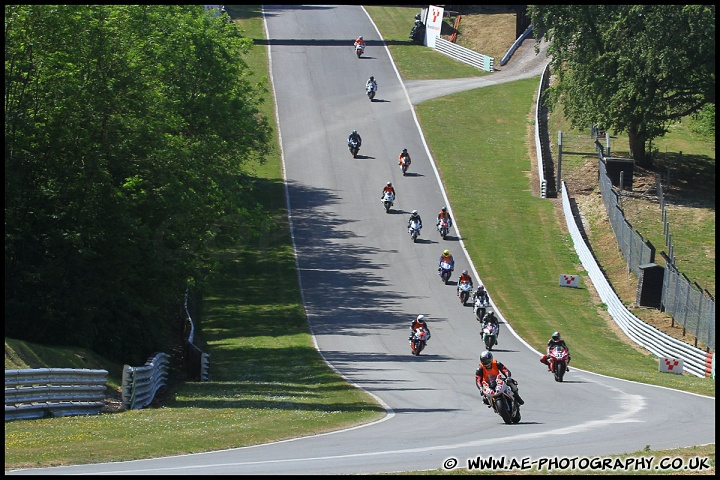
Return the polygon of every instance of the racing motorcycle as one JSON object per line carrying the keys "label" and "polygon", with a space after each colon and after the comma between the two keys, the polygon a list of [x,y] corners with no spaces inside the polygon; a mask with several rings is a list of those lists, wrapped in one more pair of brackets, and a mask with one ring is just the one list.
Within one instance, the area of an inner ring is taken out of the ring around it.
{"label": "racing motorcycle", "polygon": [[448,262],[443,261],[440,265],[438,272],[441,277],[442,282],[447,285],[451,276],[453,269],[452,265]]}
{"label": "racing motorcycle", "polygon": [[366,93],[371,102],[375,100],[374,99],[376,92],[377,88],[377,84],[375,83],[371,83],[367,85],[366,89]]}
{"label": "racing motorcycle", "polygon": [[486,322],[483,326],[481,334],[487,351],[491,351],[493,346],[497,345],[497,340],[499,332],[499,327],[492,322]]}
{"label": "racing motorcycle", "polygon": [[507,379],[502,375],[498,375],[497,379],[489,383],[483,380],[481,385],[477,385],[488,404],[488,408],[492,408],[503,420],[506,424],[517,423],[521,420],[521,416],[519,404],[515,400],[511,389],[507,384]]}
{"label": "racing motorcycle", "polygon": [[357,56],[357,58],[361,58],[364,52],[364,48],[366,48],[361,44],[356,44],[355,47],[355,52]]}
{"label": "racing motorcycle", "polygon": [[565,348],[560,345],[557,345],[548,351],[547,358],[548,364],[550,369],[554,375],[555,381],[562,382],[568,366],[569,358],[569,354],[566,348]]}
{"label": "racing motorcycle", "polygon": [[417,237],[419,236],[421,228],[420,222],[416,220],[412,220],[408,229],[408,232],[411,238],[414,243],[417,241]]}
{"label": "racing motorcycle", "polygon": [[357,155],[359,151],[360,146],[359,142],[355,139],[353,139],[348,141],[348,148],[350,152],[353,156],[353,158],[357,158]]}
{"label": "racing motorcycle", "polygon": [[422,350],[426,347],[427,341],[429,337],[427,330],[423,328],[417,328],[413,333],[409,341],[411,349],[413,355],[419,356]]}
{"label": "racing motorcycle", "polygon": [[383,205],[385,209],[386,213],[389,213],[391,207],[393,206],[395,197],[393,193],[389,192],[385,192],[381,201],[382,201]]}
{"label": "racing motorcycle", "polygon": [[449,220],[447,219],[441,219],[440,223],[438,224],[437,228],[440,233],[442,238],[445,239],[448,234],[449,230]]}
{"label": "racing motorcycle", "polygon": [[406,174],[411,162],[409,161],[404,157],[403,156],[399,162],[400,166],[403,176],[406,176]]}
{"label": "racing motorcycle", "polygon": [[471,294],[472,286],[469,282],[460,282],[458,286],[460,301],[464,307],[465,306]]}
{"label": "racing motorcycle", "polygon": [[486,296],[479,297],[475,296],[473,307],[474,313],[476,317],[477,321],[481,322],[485,315],[488,305],[489,307],[488,297]]}

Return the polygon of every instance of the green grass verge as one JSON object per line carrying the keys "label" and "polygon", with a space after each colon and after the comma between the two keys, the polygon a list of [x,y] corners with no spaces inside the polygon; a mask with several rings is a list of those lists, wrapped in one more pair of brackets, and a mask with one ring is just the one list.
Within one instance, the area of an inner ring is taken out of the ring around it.
{"label": "green grass verge", "polygon": [[[277,154],[255,169],[260,178],[258,195],[266,209],[272,234],[263,247],[268,259],[260,270],[254,262],[255,244],[217,253],[226,259],[204,301],[201,336],[211,354],[211,382],[185,384],[173,392],[162,407],[94,416],[7,422],[5,426],[5,469],[126,460],[231,448],[328,431],[381,418],[384,413],[370,396],[348,385],[325,365],[313,346],[300,298],[286,219],[280,160]],[[538,81],[530,79],[455,95],[423,103],[416,110],[438,165],[471,258],[505,316],[512,319],[514,328],[537,349],[545,343],[549,332],[559,327],[574,347],[575,366],[613,376],[715,396],[714,381],[688,376],[658,374],[656,360],[625,345],[600,317],[584,285],[579,289],[558,289],[558,273],[570,273],[580,268],[569,238],[560,233],[550,202],[530,195],[528,142],[529,116]],[[422,79],[410,71],[452,72],[447,77],[476,76],[478,71],[425,48],[398,43],[389,47],[405,79]],[[29,352],[12,355],[14,368],[22,366],[56,366],[105,368],[106,362],[81,363],[71,349],[62,354],[6,339],[6,349]],[[404,7],[369,7],[385,38],[405,41],[417,9]],[[240,28],[251,38],[263,38],[262,19],[258,7],[226,6]],[[248,57],[248,62],[258,73],[258,82],[266,75],[266,47],[258,47]],[[277,279],[283,279],[283,296],[274,304],[261,294]],[[706,450],[678,449],[665,455],[711,455]],[[268,95],[265,114],[274,118],[273,99]],[[486,115],[478,105],[503,105]],[[112,366],[111,376],[120,374],[120,366]]]}

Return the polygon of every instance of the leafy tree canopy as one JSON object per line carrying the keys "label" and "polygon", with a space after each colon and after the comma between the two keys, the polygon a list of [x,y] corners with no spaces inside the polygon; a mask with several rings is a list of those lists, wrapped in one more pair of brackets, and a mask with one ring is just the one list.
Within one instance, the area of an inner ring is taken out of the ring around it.
{"label": "leafy tree canopy", "polygon": [[211,262],[207,246],[215,224],[226,218],[254,218],[253,207],[244,196],[247,183],[243,165],[264,159],[272,133],[269,122],[258,113],[266,87],[264,81],[254,83],[242,55],[252,47],[252,40],[243,37],[232,22],[204,11],[203,5],[5,5],[5,276],[6,336],[35,342],[83,346],[129,362],[128,353],[143,361],[161,347],[182,313],[182,296],[189,279],[198,279]]}
{"label": "leafy tree canopy", "polygon": [[597,124],[610,131],[628,134],[631,152],[639,166],[652,167],[652,159],[646,156],[646,145],[653,139],[666,133],[672,122],[701,110],[704,105],[715,103],[715,7],[711,5],[653,5],[528,5],[528,11],[536,32],[542,32],[546,41],[552,42],[548,48],[552,71],[560,80],[546,91],[551,105],[562,101],[565,114],[575,127]]}

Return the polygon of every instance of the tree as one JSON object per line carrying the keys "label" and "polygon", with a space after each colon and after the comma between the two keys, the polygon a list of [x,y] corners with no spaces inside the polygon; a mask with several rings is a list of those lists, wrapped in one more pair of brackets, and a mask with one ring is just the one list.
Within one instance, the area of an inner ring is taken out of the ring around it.
{"label": "tree", "polygon": [[597,124],[614,133],[627,133],[631,154],[639,166],[651,168],[653,161],[646,153],[647,143],[667,132],[673,122],[699,111],[706,105],[715,103],[715,7],[711,5],[529,5],[528,11],[536,32],[540,32],[549,44],[550,68],[559,80],[546,91],[551,106],[562,101],[565,115],[575,127]]}
{"label": "tree", "polygon": [[182,311],[182,297],[189,279],[200,279],[212,262],[208,249],[211,233],[221,219],[243,215],[253,208],[243,197],[244,182],[248,181],[243,165],[261,160],[268,150],[271,128],[257,109],[267,88],[250,82],[250,72],[242,57],[253,41],[241,36],[235,25],[204,11],[203,6],[135,5],[5,5],[5,336],[42,343],[88,347],[122,361],[142,361],[166,344]]}

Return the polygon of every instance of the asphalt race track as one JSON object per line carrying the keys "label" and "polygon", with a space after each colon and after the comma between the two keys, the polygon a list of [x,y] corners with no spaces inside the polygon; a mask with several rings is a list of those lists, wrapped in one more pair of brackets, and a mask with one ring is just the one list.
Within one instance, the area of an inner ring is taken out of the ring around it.
{"label": "asphalt race track", "polygon": [[[512,333],[512,319],[504,319],[495,356],[511,369],[525,401],[520,424],[510,425],[484,406],[473,381],[482,343],[471,306],[462,307],[454,294],[457,275],[467,267],[477,282],[478,275],[469,263],[455,227],[444,242],[434,228],[435,214],[447,203],[433,163],[413,112],[412,103],[434,97],[433,83],[414,82],[404,86],[374,25],[360,6],[266,6],[266,23],[294,236],[306,311],[319,349],[328,362],[348,380],[376,396],[388,409],[387,417],[374,424],[343,431],[272,444],[201,454],[139,461],[18,471],[14,474],[248,474],[361,474],[466,467],[469,458],[523,459],[593,457],[651,449],[666,449],[715,442],[715,399],[610,378],[574,369],[558,384],[538,361],[539,354]],[[426,314],[433,336],[419,358],[411,355],[407,339],[410,321],[419,313]],[[437,273],[437,258],[446,247],[454,254],[457,269],[450,285],[442,284]],[[418,242],[413,244],[405,228],[411,210],[418,209],[425,223]],[[392,181],[398,193],[394,208],[386,215],[379,198],[385,182]],[[357,159],[353,159],[346,146],[347,135],[356,128],[364,140]],[[402,148],[408,148],[413,160],[408,177],[403,177],[395,159]],[[371,74],[378,82],[376,101],[368,101],[363,84]],[[355,58],[352,43],[361,34],[368,43],[363,59]],[[461,89],[476,88],[494,80],[486,78],[453,82]],[[511,80],[512,60],[503,70],[505,81]],[[528,68],[517,69],[517,78],[528,73]]]}

